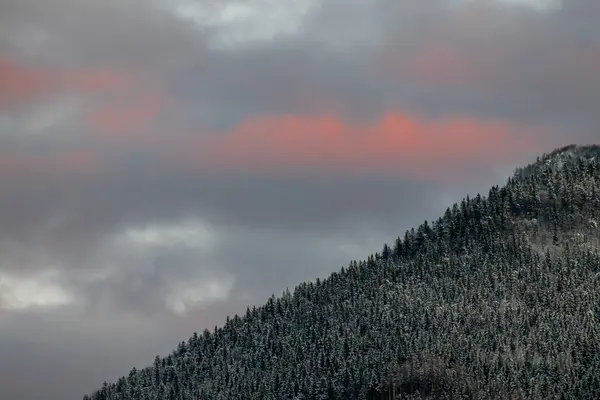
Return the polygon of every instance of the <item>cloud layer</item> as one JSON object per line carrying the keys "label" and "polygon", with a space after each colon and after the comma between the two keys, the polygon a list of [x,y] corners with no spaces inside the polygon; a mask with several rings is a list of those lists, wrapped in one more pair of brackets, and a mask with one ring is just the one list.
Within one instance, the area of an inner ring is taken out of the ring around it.
{"label": "cloud layer", "polygon": [[0,385],[7,397],[18,399],[74,399],[135,366],[149,365],[155,353],[165,353],[195,330],[214,327],[227,316],[301,281],[327,275],[352,259],[363,258],[421,220],[434,218],[459,197],[501,182],[514,167],[562,144],[599,140],[597,106],[600,102],[600,27],[600,3],[594,0],[511,0],[295,1],[130,0],[22,0],[0,4],[0,358],[11,361],[0,366]]}

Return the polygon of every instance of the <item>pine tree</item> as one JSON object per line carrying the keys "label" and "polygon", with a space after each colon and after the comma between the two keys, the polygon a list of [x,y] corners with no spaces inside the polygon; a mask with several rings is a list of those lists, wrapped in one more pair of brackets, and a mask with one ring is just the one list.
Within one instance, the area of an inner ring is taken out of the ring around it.
{"label": "pine tree", "polygon": [[223,326],[194,335],[166,357],[156,357],[151,367],[133,371],[113,384],[106,384],[84,400],[333,399],[445,398],[478,399],[531,398],[600,398],[600,230],[592,221],[600,221],[600,147],[568,147],[540,157],[538,162],[517,170],[503,187],[492,186],[487,196],[469,197],[447,209],[443,217],[405,232],[403,238],[363,261],[355,261],[327,278],[301,284],[277,297],[272,295],[262,307],[248,307],[243,317],[227,318]]}

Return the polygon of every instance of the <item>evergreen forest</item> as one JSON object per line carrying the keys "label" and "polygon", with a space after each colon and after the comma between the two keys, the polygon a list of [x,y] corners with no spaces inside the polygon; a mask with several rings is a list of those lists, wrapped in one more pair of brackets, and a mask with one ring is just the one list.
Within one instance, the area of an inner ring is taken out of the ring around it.
{"label": "evergreen forest", "polygon": [[194,334],[165,357],[157,356],[151,366],[135,370],[83,397],[87,400],[243,400],[424,399],[600,399],[600,146],[570,146],[545,154],[526,167],[518,168],[503,186],[493,186],[486,195],[470,196],[451,206],[436,221],[425,221],[363,260],[352,262],[326,278],[299,284],[294,290],[271,296],[261,307],[248,307],[245,314],[227,317],[222,326]]}

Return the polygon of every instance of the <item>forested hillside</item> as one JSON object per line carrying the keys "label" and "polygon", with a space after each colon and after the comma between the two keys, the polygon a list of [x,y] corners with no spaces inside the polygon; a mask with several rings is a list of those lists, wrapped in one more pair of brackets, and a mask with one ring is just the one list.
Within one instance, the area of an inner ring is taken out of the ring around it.
{"label": "forested hillside", "polygon": [[248,309],[244,315],[229,317],[223,326],[193,336],[165,358],[156,357],[154,364],[104,386],[85,400],[282,399],[391,399],[445,398],[600,399],[600,146],[569,146],[542,157],[533,164],[517,170],[504,187],[492,187],[487,197],[476,195],[448,208],[444,215],[434,222],[424,222],[364,261],[354,261],[326,279],[300,284],[294,291],[271,297],[264,306]]}

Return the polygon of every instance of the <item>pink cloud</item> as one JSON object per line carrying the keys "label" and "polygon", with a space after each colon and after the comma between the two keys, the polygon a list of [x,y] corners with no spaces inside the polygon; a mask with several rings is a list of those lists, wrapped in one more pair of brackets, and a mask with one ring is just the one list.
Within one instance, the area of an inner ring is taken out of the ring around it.
{"label": "pink cloud", "polygon": [[453,117],[433,120],[399,113],[390,113],[369,124],[350,124],[333,115],[313,117],[287,116],[266,116],[251,118],[242,122],[230,131],[200,136],[193,145],[189,143],[181,144],[171,156],[171,160],[191,168],[221,171],[243,171],[262,172],[297,171],[349,173],[368,173],[377,172],[422,179],[436,179],[471,166],[493,166],[533,150],[536,146],[537,130],[530,127],[514,125],[508,122],[467,117]]}
{"label": "pink cloud", "polygon": [[49,83],[46,76],[38,71],[25,67],[6,59],[3,59],[0,55],[0,107],[12,104],[13,103],[34,98],[40,95],[48,87]]}
{"label": "pink cloud", "polygon": [[154,117],[159,113],[165,97],[152,91],[154,87],[148,84],[146,79],[138,75],[108,68],[72,69],[56,69],[28,67],[0,57],[0,108],[21,105],[36,101],[45,100],[68,93],[74,93],[92,99],[92,109],[81,116],[87,128],[91,128],[91,133],[124,138],[148,129]]}
{"label": "pink cloud", "polygon": [[[166,136],[157,141],[136,140],[133,144],[155,158],[156,162],[169,169],[212,173],[305,174],[339,174],[346,175],[381,174],[403,178],[424,180],[468,179],[479,171],[515,163],[539,150],[540,131],[534,127],[517,125],[506,121],[474,118],[469,116],[432,119],[395,112],[387,114],[370,123],[354,124],[333,115],[312,116],[280,115],[254,117],[243,121],[229,131],[198,134],[194,136]],[[97,150],[91,149],[57,153],[41,156],[20,156],[0,154],[0,173],[56,173],[79,176],[110,167],[101,146]],[[134,112],[123,120],[133,119],[128,127],[139,128],[138,122],[146,120],[145,111],[138,115]],[[116,116],[106,115],[100,119],[105,122]],[[104,135],[102,140],[113,140]]]}
{"label": "pink cloud", "polygon": [[83,94],[124,93],[131,92],[137,83],[134,77],[126,73],[109,69],[91,69],[87,70],[55,69],[36,68],[23,65],[11,60],[0,57],[0,106],[24,100],[36,100],[49,95],[70,91]]}

